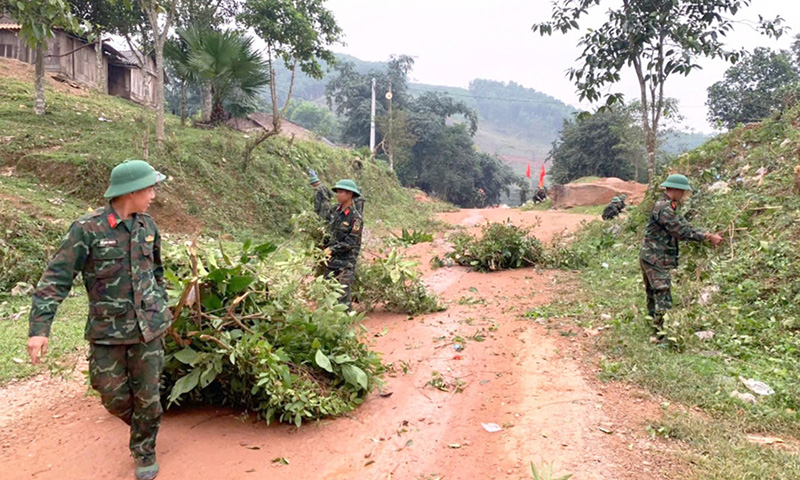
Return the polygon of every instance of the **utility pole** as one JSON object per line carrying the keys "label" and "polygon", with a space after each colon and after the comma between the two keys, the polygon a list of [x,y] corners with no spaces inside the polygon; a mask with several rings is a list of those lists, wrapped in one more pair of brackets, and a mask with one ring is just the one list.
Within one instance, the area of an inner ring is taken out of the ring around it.
{"label": "utility pole", "polygon": [[386,95],[386,97],[389,103],[388,109],[389,121],[389,126],[388,139],[389,137],[388,147],[387,152],[388,150],[389,167],[393,172],[393,142],[392,129],[393,125],[392,104],[392,82],[389,78],[389,89]]}
{"label": "utility pole", "polygon": [[373,77],[371,81],[372,87],[371,108],[370,131],[370,149],[373,155],[375,154],[376,130],[376,88],[376,79]]}

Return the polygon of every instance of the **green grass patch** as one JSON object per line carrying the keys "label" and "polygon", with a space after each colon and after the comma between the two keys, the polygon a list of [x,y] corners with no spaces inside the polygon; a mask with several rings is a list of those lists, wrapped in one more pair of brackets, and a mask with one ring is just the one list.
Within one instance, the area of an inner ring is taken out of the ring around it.
{"label": "green grass patch", "polygon": [[47,356],[41,365],[35,366],[30,363],[27,351],[28,325],[28,315],[31,299],[27,297],[16,297],[0,302],[0,375],[0,385],[7,383],[9,380],[26,378],[49,369],[54,372],[71,371],[76,359],[85,352],[84,330],[88,308],[86,294],[74,297],[68,297],[59,309],[52,328]]}

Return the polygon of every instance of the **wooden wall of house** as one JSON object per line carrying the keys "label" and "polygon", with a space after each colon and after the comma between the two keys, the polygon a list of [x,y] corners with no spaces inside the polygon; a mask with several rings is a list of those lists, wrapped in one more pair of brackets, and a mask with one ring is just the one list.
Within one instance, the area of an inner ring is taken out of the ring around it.
{"label": "wooden wall of house", "polygon": [[[82,48],[87,43],[58,31],[54,37],[47,40],[47,47],[45,61],[45,72],[59,73],[88,87],[95,88],[99,78],[95,54],[94,46],[90,45]],[[16,59],[31,64],[35,61],[33,50],[27,47],[16,31],[3,29],[0,33],[0,56]],[[104,55],[102,68],[108,69],[108,60]]]}
{"label": "wooden wall of house", "polygon": [[147,58],[148,64],[146,69],[135,68],[130,70],[130,99],[137,103],[149,106],[155,106],[155,88],[156,78],[154,74],[155,66],[151,58]]}

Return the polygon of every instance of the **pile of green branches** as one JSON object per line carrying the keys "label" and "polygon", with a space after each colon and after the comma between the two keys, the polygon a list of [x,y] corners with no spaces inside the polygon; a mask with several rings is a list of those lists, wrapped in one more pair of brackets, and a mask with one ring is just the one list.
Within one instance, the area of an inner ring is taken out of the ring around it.
{"label": "pile of green branches", "polygon": [[354,297],[369,310],[380,304],[390,311],[405,313],[412,315],[424,314],[444,310],[437,296],[429,291],[423,282],[420,273],[415,269],[417,262],[403,259],[401,254],[393,248],[383,257],[379,257],[369,262],[359,262],[356,272],[356,282],[354,288]]}
{"label": "pile of green branches", "polygon": [[449,238],[455,248],[444,257],[460,265],[470,267],[477,271],[485,272],[534,266],[543,262],[545,254],[542,245],[531,233],[531,229],[518,226],[509,221],[502,223],[488,223],[482,227],[482,235],[478,238],[464,232],[456,233]]}
{"label": "pile of green branches", "polygon": [[254,246],[247,242],[234,256],[221,246],[201,249],[194,245],[165,248],[166,278],[182,292],[175,309],[176,319],[167,338],[164,376],[165,394],[169,406],[185,401],[228,406],[252,412],[268,422],[279,421],[300,425],[305,421],[346,413],[357,407],[380,380],[383,370],[379,355],[371,350],[360,340],[358,324],[362,318],[337,303],[342,289],[337,282],[312,274],[321,254],[315,250],[293,250],[268,243]]}

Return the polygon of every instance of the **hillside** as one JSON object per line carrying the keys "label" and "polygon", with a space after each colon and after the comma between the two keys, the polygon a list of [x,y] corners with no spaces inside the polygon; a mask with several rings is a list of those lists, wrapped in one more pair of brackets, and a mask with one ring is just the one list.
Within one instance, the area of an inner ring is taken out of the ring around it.
{"label": "hillside", "polygon": [[[800,178],[796,170],[800,151],[800,105],[761,123],[739,128],[711,140],[675,160],[668,170],[688,175],[696,191],[680,209],[695,226],[722,233],[726,241],[715,250],[706,244],[684,243],[681,249],[681,266],[673,274],[674,307],[665,323],[672,347],[662,348],[649,345],[644,291],[637,253],[656,193],[651,191],[645,201],[621,220],[595,223],[582,232],[573,248],[590,258],[581,274],[583,291],[556,313],[605,329],[601,341],[601,378],[638,383],[666,399],[689,407],[664,407],[670,415],[653,426],[653,431],[691,447],[690,461],[697,464],[697,478],[798,478],[800,471],[796,449],[758,446],[759,438],[777,438],[775,445],[794,442],[800,434],[797,421],[800,409],[800,386],[796,380],[800,362],[800,260]],[[765,382],[775,393],[755,394],[744,384],[749,379]]]}
{"label": "hillside", "polygon": [[259,147],[247,172],[242,169],[242,158],[248,136],[224,127],[212,130],[183,127],[174,116],[166,120],[167,137],[161,149],[154,144],[152,113],[124,100],[79,89],[50,80],[47,91],[48,115],[41,117],[32,114],[33,85],[31,67],[15,61],[0,58],[0,219],[5,227],[0,238],[0,290],[39,273],[40,266],[71,220],[81,212],[100,205],[111,168],[125,158],[147,158],[154,166],[171,177],[159,190],[151,211],[165,232],[213,235],[225,232],[241,236],[284,237],[292,231],[292,216],[312,208],[311,191],[307,183],[307,168],[315,168],[329,186],[340,178],[353,177],[363,189],[367,203],[366,225],[398,226],[423,223],[436,203],[415,204],[413,192],[403,189],[384,165],[363,160],[353,151],[328,147],[316,142],[274,138]]}

